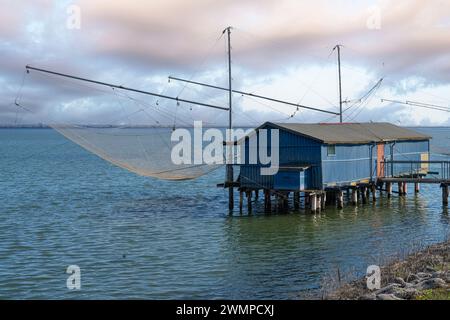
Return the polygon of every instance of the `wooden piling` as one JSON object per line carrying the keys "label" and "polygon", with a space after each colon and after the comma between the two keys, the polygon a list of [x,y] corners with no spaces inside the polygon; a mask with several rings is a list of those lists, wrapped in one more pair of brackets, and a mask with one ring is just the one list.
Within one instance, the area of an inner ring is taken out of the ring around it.
{"label": "wooden piling", "polygon": [[239,192],[239,211],[241,215],[243,211],[243,192],[241,189]]}
{"label": "wooden piling", "polygon": [[280,213],[282,204],[281,202],[282,200],[280,195],[277,191],[275,194],[276,200],[276,212],[279,213]]}
{"label": "wooden piling", "polygon": [[363,186],[361,190],[362,200],[363,204],[366,204],[367,202],[367,187]]}
{"label": "wooden piling", "polygon": [[283,195],[283,211],[286,212],[289,210],[289,192],[288,192],[284,194]]}
{"label": "wooden piling", "polygon": [[326,201],[327,195],[326,191],[324,191],[321,197],[321,209],[324,210],[325,210],[326,206]]}
{"label": "wooden piling", "polygon": [[317,207],[316,194],[314,193],[310,193],[309,198],[310,196],[310,208],[312,213],[315,213],[317,211]]}
{"label": "wooden piling", "polygon": [[407,194],[407,189],[408,185],[405,181],[403,184],[402,194],[405,195]]}
{"label": "wooden piling", "polygon": [[358,192],[356,188],[354,188],[353,190],[352,188],[351,201],[352,205],[357,206],[358,198]]}
{"label": "wooden piling", "polygon": [[416,194],[420,192],[420,183],[416,182],[415,184],[414,182],[414,191]]}
{"label": "wooden piling", "polygon": [[386,189],[388,194],[388,198],[391,198],[392,194],[392,184],[391,182],[387,182],[386,185]]}
{"label": "wooden piling", "polygon": [[443,184],[442,186],[441,184],[442,192],[442,197],[443,205],[446,206],[448,205],[449,190],[449,186],[447,184]]}
{"label": "wooden piling", "polygon": [[400,196],[403,195],[403,184],[402,182],[398,182],[398,193]]}
{"label": "wooden piling", "polygon": [[300,192],[296,191],[293,196],[294,196],[294,200],[293,198],[294,204],[294,209],[297,210],[299,209],[300,203]]}
{"label": "wooden piling", "polygon": [[376,200],[376,190],[377,192],[376,185],[374,184],[371,185],[372,199],[374,203]]}
{"label": "wooden piling", "polygon": [[248,214],[251,214],[252,212],[252,191],[250,190],[246,192],[247,200],[247,204]]}
{"label": "wooden piling", "polygon": [[338,208],[341,209],[344,207],[344,194],[342,190],[339,190],[338,193]]}
{"label": "wooden piling", "polygon": [[267,195],[267,190],[263,189],[264,203],[264,212],[267,213],[267,206],[268,208],[267,202],[268,204]]}

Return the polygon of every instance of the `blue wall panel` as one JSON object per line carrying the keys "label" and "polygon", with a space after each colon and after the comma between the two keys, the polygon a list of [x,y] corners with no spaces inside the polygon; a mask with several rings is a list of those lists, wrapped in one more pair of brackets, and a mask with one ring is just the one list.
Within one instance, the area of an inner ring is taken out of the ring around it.
{"label": "blue wall panel", "polygon": [[[279,130],[279,163],[280,167],[293,167],[311,165],[314,167],[305,172],[305,189],[321,189],[321,144],[315,140],[288,132],[289,131]],[[241,167],[241,186],[254,188],[258,186],[266,188],[273,188],[274,176],[264,176],[260,174],[260,167],[262,166],[258,160],[258,164],[249,164],[249,144],[247,140],[245,143],[245,163]],[[271,149],[271,129],[267,127],[268,131],[268,148]],[[259,147],[259,143],[256,145]],[[267,153],[270,155],[270,151]]]}
{"label": "blue wall panel", "polygon": [[280,171],[274,175],[274,189],[279,190],[305,190],[305,173],[302,171]]}
{"label": "blue wall panel", "polygon": [[327,156],[327,145],[322,145],[322,165],[323,183],[329,186],[344,184],[348,184],[352,182],[368,179],[370,178],[370,161],[371,145],[367,144],[361,145],[335,145],[336,154],[333,156]]}
{"label": "blue wall panel", "polygon": [[273,189],[274,181],[274,175],[261,175],[260,171],[261,167],[257,165],[240,165],[240,177],[241,187],[248,188],[271,189]]}

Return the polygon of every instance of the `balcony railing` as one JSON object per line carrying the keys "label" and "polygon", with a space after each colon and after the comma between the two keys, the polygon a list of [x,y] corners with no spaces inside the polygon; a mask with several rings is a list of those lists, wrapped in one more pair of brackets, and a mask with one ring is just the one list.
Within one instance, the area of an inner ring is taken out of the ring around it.
{"label": "balcony railing", "polygon": [[437,180],[450,180],[450,161],[428,161],[393,160],[387,160],[380,162],[380,167],[379,173],[380,177],[391,178],[407,177],[412,178],[425,177],[430,178],[434,178]]}

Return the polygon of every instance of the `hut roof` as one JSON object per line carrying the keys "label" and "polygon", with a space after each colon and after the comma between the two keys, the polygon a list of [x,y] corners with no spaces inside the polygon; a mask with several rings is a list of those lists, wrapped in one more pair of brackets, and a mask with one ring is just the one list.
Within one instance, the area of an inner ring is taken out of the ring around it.
{"label": "hut roof", "polygon": [[389,141],[407,141],[428,140],[432,137],[406,128],[397,126],[390,123],[347,123],[319,124],[287,123],[275,123],[267,122],[258,128],[270,126],[281,129],[284,129],[293,133],[309,137],[327,144],[358,144]]}

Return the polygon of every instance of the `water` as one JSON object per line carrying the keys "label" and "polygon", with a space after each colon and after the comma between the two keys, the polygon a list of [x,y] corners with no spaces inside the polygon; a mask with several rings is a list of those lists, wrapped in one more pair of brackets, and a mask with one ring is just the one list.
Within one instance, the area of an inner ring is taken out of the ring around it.
{"label": "water", "polygon": [[[299,213],[279,215],[227,216],[227,192],[214,186],[223,181],[224,173],[221,169],[194,181],[170,182],[140,177],[113,166],[83,150],[50,129],[0,129],[0,138],[0,298],[31,299],[93,299],[98,298],[179,299],[261,299],[265,298],[286,299],[303,298],[308,291],[316,292],[323,279],[338,268],[363,274],[367,266],[416,247],[441,241],[450,235],[450,218],[447,210],[442,207],[440,191],[438,185],[423,185],[420,195],[409,194],[404,200],[394,196],[390,202],[385,198],[357,209],[350,207],[340,210],[330,208],[318,215]],[[68,265],[78,265],[81,269],[81,291],[71,291],[66,288]],[[433,143],[442,146],[449,146],[450,128],[421,129],[437,137]]]}

